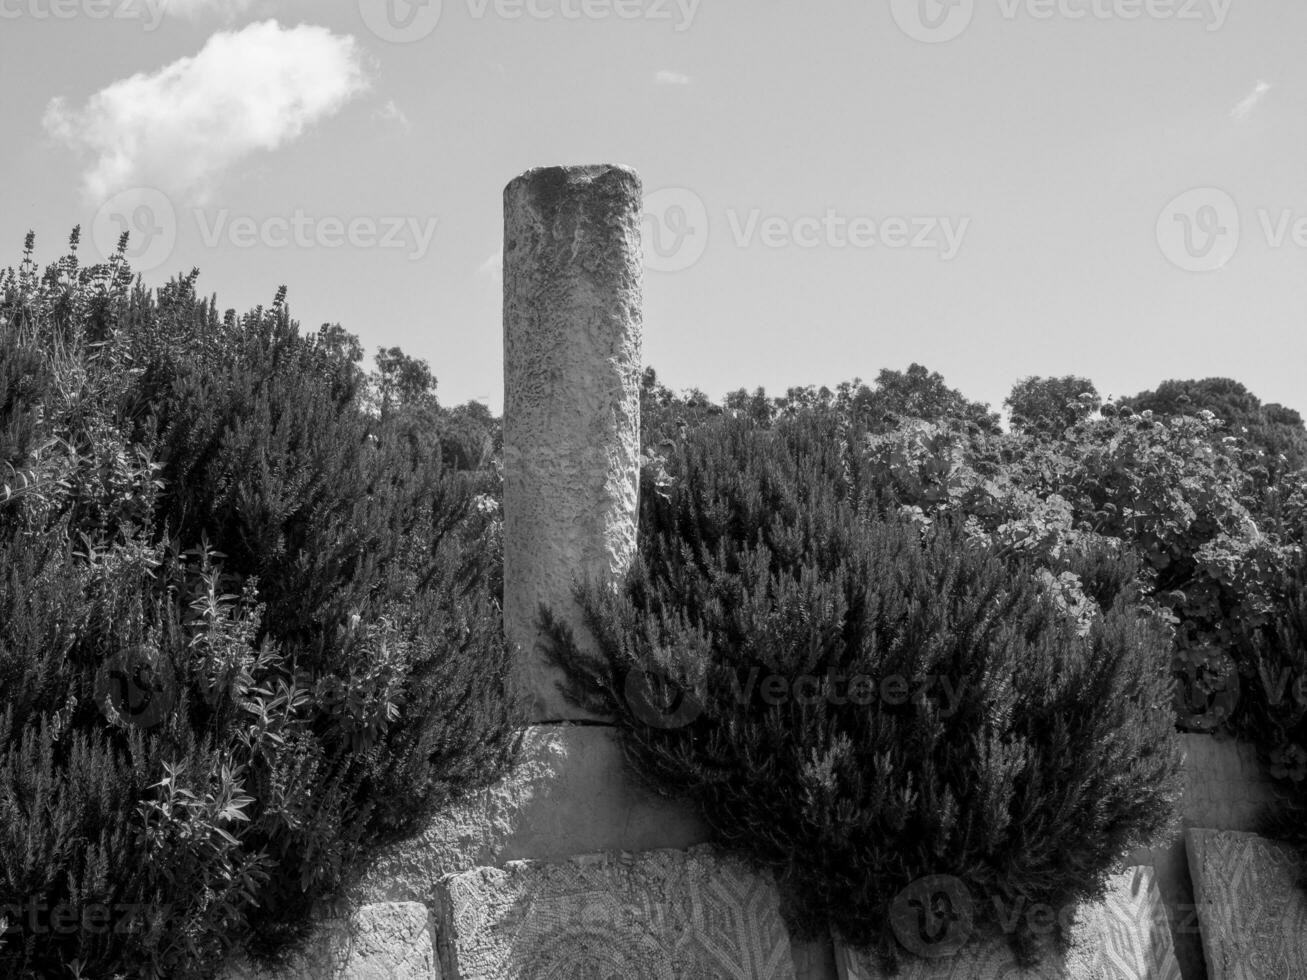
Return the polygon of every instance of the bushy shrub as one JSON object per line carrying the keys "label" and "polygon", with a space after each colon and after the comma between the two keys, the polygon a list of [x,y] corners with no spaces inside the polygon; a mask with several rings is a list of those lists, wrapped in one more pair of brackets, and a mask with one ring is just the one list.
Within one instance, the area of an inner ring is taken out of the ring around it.
{"label": "bushy shrub", "polygon": [[863,463],[849,457],[838,420],[828,414],[797,417],[764,429],[744,419],[727,419],[690,431],[668,456],[666,479],[643,481],[639,560],[619,593],[587,589],[581,599],[600,653],[586,656],[563,625],[543,611],[553,654],[570,672],[573,698],[616,718],[630,761],[655,790],[696,804],[721,841],[776,873],[801,932],[829,925],[851,942],[889,952],[888,910],[894,896],[922,875],[954,875],[976,895],[980,923],[994,928],[994,903],[1041,902],[1055,908],[1096,895],[1116,859],[1167,825],[1176,794],[1179,761],[1170,702],[1170,645],[1160,620],[1137,607],[1133,571],[1105,550],[1066,559],[1108,608],[1068,609],[1053,575],[1041,576],[1028,559],[995,548],[944,515],[925,528],[877,510]]}
{"label": "bushy shrub", "polygon": [[[24,263],[0,280],[0,440],[6,472],[23,475],[0,506],[0,809],[0,916],[10,919],[0,955],[4,975],[54,976],[75,962],[92,975],[205,977],[234,946],[274,958],[305,932],[310,912],[337,899],[377,846],[413,831],[434,810],[502,772],[515,749],[520,715],[491,584],[496,558],[484,551],[485,523],[467,479],[445,471],[400,412],[376,412],[376,381],[361,370],[358,342],[337,327],[300,335],[283,299],[240,318],[194,296],[194,273],[152,293],[133,286],[121,254],[108,265],[82,270],[73,255],[39,275],[28,243]],[[132,928],[85,928],[86,918],[106,912]],[[50,928],[56,910],[81,926]]]}

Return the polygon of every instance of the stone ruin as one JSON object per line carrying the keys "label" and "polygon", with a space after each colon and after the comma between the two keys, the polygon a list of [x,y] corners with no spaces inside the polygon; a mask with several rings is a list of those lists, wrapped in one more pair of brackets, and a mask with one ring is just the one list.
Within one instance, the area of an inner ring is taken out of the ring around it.
{"label": "stone ruin", "polygon": [[[418,837],[382,855],[354,896],[356,911],[347,919],[323,921],[304,955],[274,978],[241,961],[229,966],[227,980],[834,980],[881,980],[878,964],[835,941],[791,942],[774,883],[708,843],[708,830],[690,810],[642,793],[627,776],[612,728],[569,703],[559,689],[559,672],[538,652],[536,612],[542,602],[561,612],[582,643],[589,642],[571,592],[577,579],[616,583],[634,558],[639,470],[639,391],[642,314],[641,183],[628,168],[602,165],[532,169],[504,190],[504,405],[505,627],[534,700],[522,761],[508,778],[439,818]],[[1111,879],[1105,901],[1078,911],[1068,946],[1029,970],[1019,970],[1005,944],[967,936],[906,963],[904,980],[1260,980],[1307,977],[1307,906],[1292,855],[1248,832],[1270,791],[1244,747],[1186,735],[1187,778],[1182,826],[1171,840],[1131,856]]]}

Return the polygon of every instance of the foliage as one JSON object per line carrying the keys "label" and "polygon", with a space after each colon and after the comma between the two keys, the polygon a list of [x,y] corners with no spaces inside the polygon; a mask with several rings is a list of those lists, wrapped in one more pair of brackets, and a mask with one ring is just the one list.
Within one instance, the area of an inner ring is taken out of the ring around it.
{"label": "foliage", "polygon": [[1245,439],[1250,447],[1265,453],[1264,464],[1274,477],[1307,469],[1307,428],[1298,412],[1277,404],[1265,404],[1242,384],[1229,378],[1208,378],[1200,380],[1172,380],[1161,383],[1156,390],[1142,392],[1122,402],[1138,412],[1150,410],[1162,418],[1178,414],[1193,415],[1209,410],[1222,423],[1225,435]]}
{"label": "foliage", "polygon": [[1010,409],[1011,424],[1017,430],[1055,435],[1098,410],[1101,404],[1096,388],[1088,379],[1075,376],[1056,378],[1044,378],[1031,376],[1022,380],[1015,385],[1003,404]]}
{"label": "foliage", "polygon": [[[942,512],[925,527],[882,514],[873,486],[879,462],[860,462],[847,451],[861,439],[830,413],[802,414],[765,428],[746,418],[728,418],[688,432],[667,459],[668,481],[642,485],[640,558],[619,593],[589,588],[581,596],[599,656],[582,654],[565,627],[545,613],[553,654],[571,673],[574,698],[616,718],[630,760],[656,791],[697,804],[719,839],[777,874],[801,931],[831,925],[850,942],[890,950],[887,909],[897,892],[922,875],[955,875],[978,897],[975,913],[991,928],[995,906],[1022,900],[1059,906],[1095,895],[1115,859],[1166,825],[1177,786],[1178,760],[1170,701],[1170,644],[1162,622],[1137,605],[1130,561],[1101,551],[1063,555],[1063,564],[1041,575],[1038,558],[987,540]],[[1095,598],[1076,609],[1061,601],[1060,574],[1084,575]]]}
{"label": "foliage", "polygon": [[[6,976],[55,975],[69,962],[98,975],[121,971],[135,977],[207,976],[233,946],[274,957],[303,935],[310,911],[337,899],[377,846],[414,831],[435,809],[501,773],[514,752],[519,718],[493,587],[496,559],[484,549],[490,523],[467,477],[445,471],[420,439],[416,412],[433,409],[435,383],[395,350],[371,378],[362,369],[359,343],[337,326],[302,336],[279,293],[272,307],[238,317],[194,296],[195,272],[153,293],[133,284],[121,251],[107,266],[80,268],[73,253],[41,274],[28,247],[22,264],[0,279],[0,462],[20,480],[0,502],[0,914],[17,909],[0,953]],[[53,929],[32,910],[63,910],[80,921],[105,909],[147,920],[132,930]]]}

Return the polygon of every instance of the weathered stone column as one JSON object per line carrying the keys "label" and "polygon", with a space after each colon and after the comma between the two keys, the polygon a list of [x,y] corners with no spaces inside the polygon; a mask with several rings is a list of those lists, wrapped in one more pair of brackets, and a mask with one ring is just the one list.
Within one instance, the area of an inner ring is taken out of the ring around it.
{"label": "weathered stone column", "polygon": [[582,644],[593,642],[581,624],[573,589],[580,580],[615,582],[628,568],[635,550],[639,455],[639,388],[643,260],[640,240],[641,186],[637,174],[624,167],[601,165],[531,169],[505,188],[504,278],[505,390],[504,429],[504,612],[507,637],[520,648],[523,675],[535,697],[533,719],[538,722],[585,718],[586,714],[567,702],[558,688],[559,673],[538,650],[537,613],[542,602],[566,618]]}

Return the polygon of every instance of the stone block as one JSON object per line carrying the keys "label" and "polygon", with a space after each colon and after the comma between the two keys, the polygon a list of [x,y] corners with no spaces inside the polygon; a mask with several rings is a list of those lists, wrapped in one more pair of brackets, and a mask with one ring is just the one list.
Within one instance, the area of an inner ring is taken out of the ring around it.
{"label": "stone block", "polygon": [[1307,898],[1300,881],[1301,861],[1291,848],[1251,833],[1195,829],[1187,831],[1188,853],[1209,980],[1268,980],[1274,978],[1307,978]]}
{"label": "stone block", "polygon": [[323,921],[306,947],[286,968],[274,972],[264,970],[244,960],[232,964],[224,973],[224,980],[442,980],[435,954],[430,912],[420,903],[382,903],[362,907],[347,920],[336,919]]}
{"label": "stone block", "polygon": [[[950,895],[951,909],[943,931],[930,933],[935,946],[919,945],[915,951],[926,955],[905,954],[896,980],[1180,980],[1179,968],[1173,956],[1170,932],[1150,868],[1133,868],[1112,877],[1104,900],[1078,908],[1065,950],[1055,950],[1051,941],[1038,965],[1025,969],[1018,966],[1005,937],[966,933],[975,910],[964,888]],[[889,980],[875,957],[836,943],[836,956],[840,980]]]}
{"label": "stone block", "polygon": [[1207,980],[1185,847],[1184,830],[1195,827],[1246,831],[1256,829],[1264,808],[1273,800],[1273,787],[1251,744],[1203,734],[1181,735],[1184,754],[1184,792],[1180,807],[1180,822],[1166,838],[1129,856],[1127,864],[1153,866],[1171,926],[1176,955],[1184,980]]}
{"label": "stone block", "polygon": [[687,806],[644,792],[627,774],[623,754],[612,729],[602,726],[553,725],[533,727],[527,732],[519,765],[503,780],[436,817],[417,837],[385,850],[372,865],[357,894],[360,902],[397,901],[434,902],[440,878],[476,867],[501,865],[519,859],[553,860],[602,851],[642,851],[669,848],[682,849],[707,842],[709,831]]}
{"label": "stone block", "polygon": [[446,980],[795,980],[791,950],[773,881],[708,846],[684,851],[663,850],[641,854],[598,854],[561,862],[513,862],[502,868],[478,868],[446,879],[439,915],[439,953]]}

